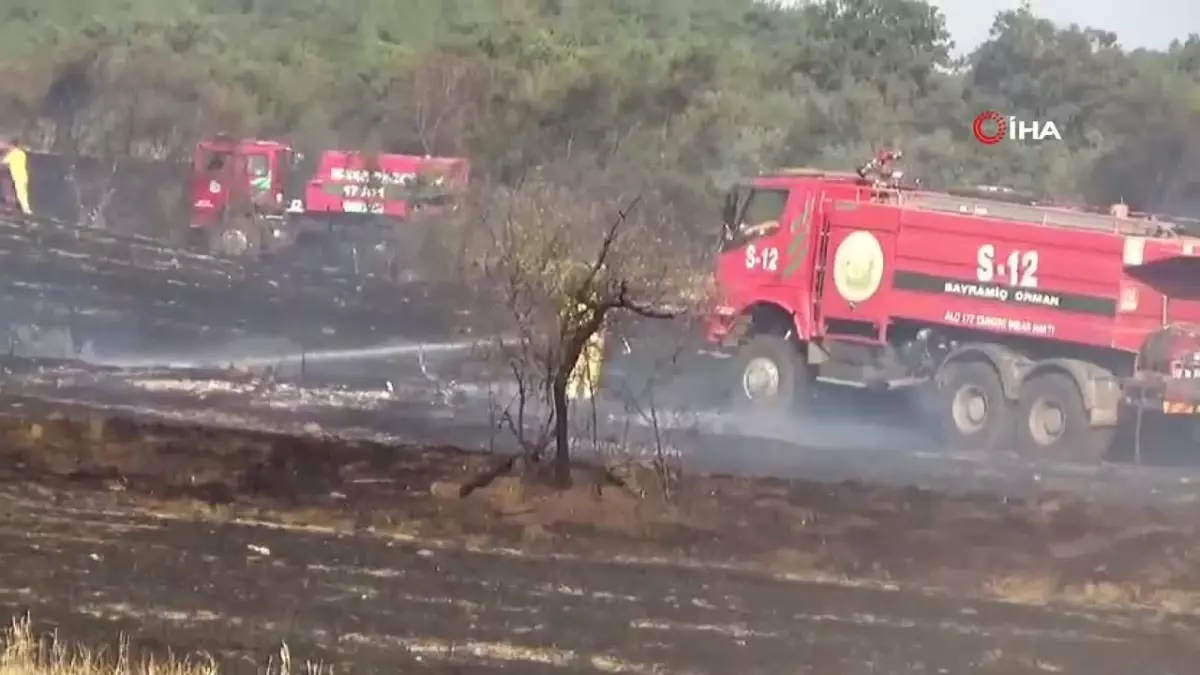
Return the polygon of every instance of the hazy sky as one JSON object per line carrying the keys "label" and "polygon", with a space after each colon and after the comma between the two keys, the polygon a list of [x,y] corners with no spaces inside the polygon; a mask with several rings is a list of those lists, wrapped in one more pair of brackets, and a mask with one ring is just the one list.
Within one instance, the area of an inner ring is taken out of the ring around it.
{"label": "hazy sky", "polygon": [[[1121,44],[1127,47],[1163,48],[1173,39],[1184,39],[1190,33],[1200,33],[1200,0],[1030,0],[1035,14],[1063,24],[1077,23],[1116,32]],[[1021,0],[931,0],[946,16],[949,29],[960,51],[968,51],[986,38],[994,15],[999,11],[1018,7]]]}

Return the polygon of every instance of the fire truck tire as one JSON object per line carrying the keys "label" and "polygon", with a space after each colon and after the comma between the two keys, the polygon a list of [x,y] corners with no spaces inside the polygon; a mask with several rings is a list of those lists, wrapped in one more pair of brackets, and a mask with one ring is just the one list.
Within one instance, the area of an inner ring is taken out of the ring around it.
{"label": "fire truck tire", "polygon": [[1065,373],[1051,372],[1035,376],[1023,384],[1019,395],[1017,429],[1017,449],[1032,458],[1091,464],[1101,461],[1109,450],[1115,431],[1114,427],[1092,428],[1078,385]]}
{"label": "fire truck tire", "polygon": [[808,371],[800,361],[800,352],[794,343],[781,336],[771,335],[759,335],[751,339],[742,346],[734,360],[734,380],[731,391],[734,406],[740,409],[767,412],[783,412],[789,410],[806,397],[809,389]]}
{"label": "fire truck tire", "polygon": [[983,361],[968,361],[946,364],[939,375],[938,402],[938,416],[943,442],[951,449],[993,452],[1009,450],[1012,444],[1013,407],[1005,395],[1000,378],[993,366]]}
{"label": "fire truck tire", "polygon": [[212,228],[210,232],[209,249],[211,253],[225,257],[234,258],[257,254],[261,249],[264,242],[261,224],[249,218],[243,218],[226,223],[221,227]]}

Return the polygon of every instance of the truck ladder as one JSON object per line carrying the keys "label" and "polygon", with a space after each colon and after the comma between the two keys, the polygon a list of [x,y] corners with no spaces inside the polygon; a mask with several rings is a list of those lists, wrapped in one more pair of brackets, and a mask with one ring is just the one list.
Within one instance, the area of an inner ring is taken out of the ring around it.
{"label": "truck ladder", "polygon": [[[830,232],[830,222],[827,215],[823,215],[819,225],[818,244],[814,256],[812,271],[813,277],[810,285],[812,289],[811,298],[812,326],[823,335],[825,331],[825,322],[822,311],[822,300],[828,263]],[[824,203],[825,198],[823,193],[818,203]]]}

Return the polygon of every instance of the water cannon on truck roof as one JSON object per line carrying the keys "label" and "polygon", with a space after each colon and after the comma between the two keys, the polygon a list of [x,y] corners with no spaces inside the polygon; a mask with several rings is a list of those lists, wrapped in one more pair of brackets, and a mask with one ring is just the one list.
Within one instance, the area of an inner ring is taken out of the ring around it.
{"label": "water cannon on truck roof", "polygon": [[1200,243],[1185,224],[1130,214],[1124,206],[1102,212],[1042,205],[1000,191],[936,192],[903,185],[891,164],[900,154],[878,153],[854,174],[805,169],[763,174],[730,191],[725,203],[722,242],[715,273],[719,299],[710,316],[708,339],[734,355],[730,384],[739,405],[782,412],[805,400],[816,383],[893,391],[915,389],[925,395],[945,443],[956,448],[995,452],[1012,450],[1071,461],[1095,461],[1106,454],[1118,429],[1138,417],[1200,419],[1200,253]]}

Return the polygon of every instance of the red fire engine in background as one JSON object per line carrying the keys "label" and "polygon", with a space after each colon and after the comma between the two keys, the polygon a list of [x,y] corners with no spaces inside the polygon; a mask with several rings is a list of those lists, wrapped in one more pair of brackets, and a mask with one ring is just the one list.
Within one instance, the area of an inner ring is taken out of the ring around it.
{"label": "red fire engine in background", "polygon": [[190,238],[213,252],[229,255],[276,250],[309,238],[333,234],[335,239],[361,234],[373,224],[377,235],[393,235],[398,224],[413,222],[416,216],[440,212],[453,207],[455,197],[467,186],[469,163],[463,159],[391,154],[372,154],[332,150],[304,154],[285,142],[214,137],[197,143],[192,170]]}
{"label": "red fire engine in background", "polygon": [[1003,191],[931,192],[908,186],[891,165],[900,153],[882,153],[855,174],[793,169],[760,176],[729,193],[724,210],[724,238],[715,272],[720,298],[710,321],[709,340],[736,351],[733,391],[741,405],[780,411],[807,397],[814,382],[882,390],[921,389],[948,446],[983,451],[1017,451],[1071,461],[1097,461],[1106,454],[1118,429],[1131,419],[1200,413],[1200,239],[1182,232],[1187,225],[1131,216],[1119,205],[1109,213],[1050,207],[1004,197]]}

